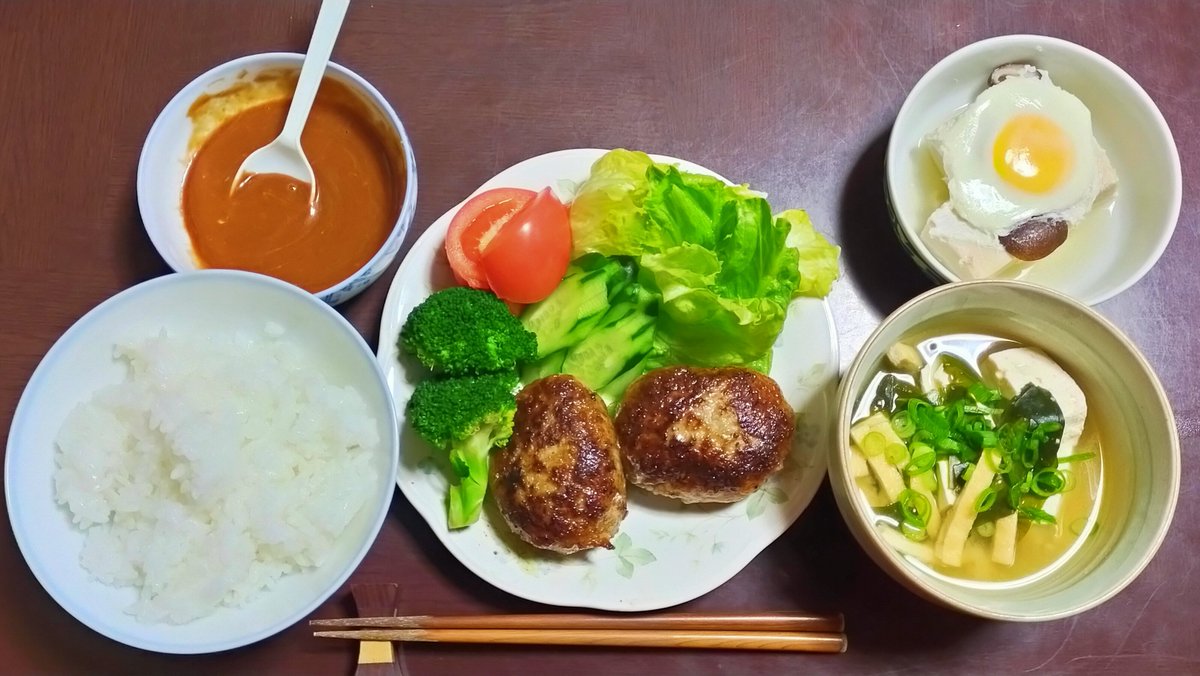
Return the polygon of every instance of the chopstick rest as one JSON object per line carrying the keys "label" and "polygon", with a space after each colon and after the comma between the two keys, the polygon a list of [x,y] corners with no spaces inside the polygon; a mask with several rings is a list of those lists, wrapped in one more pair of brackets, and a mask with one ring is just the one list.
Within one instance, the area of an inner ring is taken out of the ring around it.
{"label": "chopstick rest", "polygon": [[[360,642],[357,664],[355,672],[356,676],[401,676],[402,672],[395,660],[395,653],[392,643],[388,640],[373,640],[368,637]],[[396,600],[398,585],[394,583],[353,585],[351,591],[358,612],[363,615],[393,616],[396,612]]]}

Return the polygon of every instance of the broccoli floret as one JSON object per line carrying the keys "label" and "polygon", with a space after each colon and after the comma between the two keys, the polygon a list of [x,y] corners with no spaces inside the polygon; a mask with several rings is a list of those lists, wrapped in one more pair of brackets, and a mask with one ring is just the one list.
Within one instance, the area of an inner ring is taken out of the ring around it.
{"label": "broccoli floret", "polygon": [[487,489],[489,470],[489,455],[492,448],[506,444],[512,433],[516,404],[513,391],[518,381],[514,370],[505,373],[433,379],[428,379],[418,384],[407,406],[407,417],[418,434],[432,445],[447,452],[455,480],[449,488],[447,507],[449,528],[467,527],[478,519]]}
{"label": "broccoli floret", "polygon": [[490,293],[465,287],[454,287],[434,293],[411,311],[400,333],[399,339],[400,347],[415,355],[420,361],[437,374],[448,375],[474,375],[511,370],[535,356],[537,351],[536,336],[524,328],[521,323],[496,296]]}

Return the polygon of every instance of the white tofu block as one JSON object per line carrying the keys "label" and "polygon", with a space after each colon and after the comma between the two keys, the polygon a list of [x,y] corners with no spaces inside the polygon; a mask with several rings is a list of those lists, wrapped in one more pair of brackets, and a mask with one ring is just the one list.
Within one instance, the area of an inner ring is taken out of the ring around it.
{"label": "white tofu block", "polygon": [[1086,399],[1083,392],[1069,374],[1050,358],[1040,351],[1030,348],[1022,347],[998,351],[984,358],[981,364],[985,376],[998,387],[1005,396],[1012,397],[1028,384],[1032,383],[1049,391],[1061,409],[1064,417],[1064,426],[1059,452],[1060,456],[1069,455],[1074,451],[1082,434],[1087,415]]}
{"label": "white tofu block", "polygon": [[1008,254],[995,236],[983,232],[971,226],[953,211],[950,202],[946,202],[931,214],[920,236],[933,255],[961,279],[979,279],[992,277],[1017,260]]}

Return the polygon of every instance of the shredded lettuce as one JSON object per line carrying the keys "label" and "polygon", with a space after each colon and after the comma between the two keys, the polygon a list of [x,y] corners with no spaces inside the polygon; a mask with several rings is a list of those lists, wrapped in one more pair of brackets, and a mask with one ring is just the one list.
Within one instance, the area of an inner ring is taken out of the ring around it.
{"label": "shredded lettuce", "polygon": [[824,297],[838,275],[839,250],[816,231],[804,211],[792,210],[773,216],[766,198],[744,186],[730,186],[713,177],[680,171],[676,167],[653,162],[645,153],[616,149],[600,158],[579,190],[570,212],[576,256],[591,252],[637,259],[640,284],[661,296],[656,328],[656,362],[702,365],[747,365],[765,370],[769,366],[771,347],[782,328],[790,301],[799,296]]}

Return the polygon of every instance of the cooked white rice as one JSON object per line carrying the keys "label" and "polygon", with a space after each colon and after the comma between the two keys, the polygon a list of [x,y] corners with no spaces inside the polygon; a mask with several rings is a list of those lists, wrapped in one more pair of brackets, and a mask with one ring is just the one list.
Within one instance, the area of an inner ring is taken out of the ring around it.
{"label": "cooked white rice", "polygon": [[57,438],[55,485],[59,502],[67,506],[75,524],[87,532],[80,559],[84,568],[106,584],[137,587],[139,599],[127,610],[143,622],[184,623],[209,614],[220,605],[238,606],[289,573],[320,566],[352,519],[363,507],[377,476],[372,461],[380,443],[376,421],[356,389],[336,386],[308,360],[277,324],[258,334],[162,335],[142,342],[116,345],[115,355],[130,367],[125,382],[103,389],[70,413]]}

